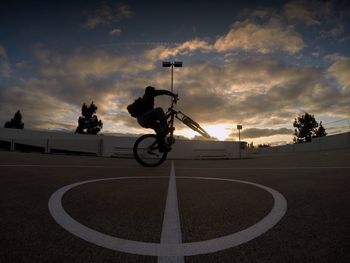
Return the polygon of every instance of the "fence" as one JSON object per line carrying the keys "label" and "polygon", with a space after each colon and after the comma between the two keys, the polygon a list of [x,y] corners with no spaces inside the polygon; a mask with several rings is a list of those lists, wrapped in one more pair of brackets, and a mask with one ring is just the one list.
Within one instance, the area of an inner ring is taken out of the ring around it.
{"label": "fence", "polygon": [[[112,157],[133,157],[132,147],[137,137],[127,137],[105,136],[101,135],[97,136],[85,135],[79,135],[66,133],[37,131],[0,128],[0,148],[13,151],[18,150],[32,152],[58,153],[73,154],[79,154]],[[169,158],[178,159],[233,159],[243,157],[240,152],[239,142],[208,141],[182,140],[178,140],[169,154]]]}

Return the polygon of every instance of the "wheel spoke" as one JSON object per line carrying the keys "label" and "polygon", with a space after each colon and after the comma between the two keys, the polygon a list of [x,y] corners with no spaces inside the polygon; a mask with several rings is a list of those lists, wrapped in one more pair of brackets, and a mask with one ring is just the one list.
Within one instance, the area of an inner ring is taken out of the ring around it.
{"label": "wheel spoke", "polygon": [[154,134],[146,134],[137,139],[134,146],[134,150],[133,148],[135,159],[142,165],[148,167],[152,167],[160,165],[165,159],[167,155],[167,152],[160,152],[159,149],[158,145],[157,136]]}

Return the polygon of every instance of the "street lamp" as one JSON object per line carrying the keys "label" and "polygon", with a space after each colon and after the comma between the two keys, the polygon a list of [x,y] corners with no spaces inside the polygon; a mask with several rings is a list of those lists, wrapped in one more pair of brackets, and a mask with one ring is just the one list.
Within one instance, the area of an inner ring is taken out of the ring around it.
{"label": "street lamp", "polygon": [[237,127],[239,134],[239,159],[241,159],[241,145],[240,130],[244,127],[241,125],[237,125]]}
{"label": "street lamp", "polygon": [[239,132],[239,143],[240,141],[240,130],[244,127],[241,125],[237,125],[237,128]]}
{"label": "street lamp", "polygon": [[173,62],[167,61],[163,61],[162,64],[163,67],[171,67],[171,92],[173,92],[173,68],[176,67],[182,67],[183,63],[184,62],[178,61]]}

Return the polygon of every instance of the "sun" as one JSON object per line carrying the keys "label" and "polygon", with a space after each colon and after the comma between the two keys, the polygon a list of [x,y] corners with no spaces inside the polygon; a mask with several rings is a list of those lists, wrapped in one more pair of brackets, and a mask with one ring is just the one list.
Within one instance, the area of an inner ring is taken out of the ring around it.
{"label": "sun", "polygon": [[203,127],[211,136],[216,138],[220,140],[224,140],[227,139],[231,132],[227,125],[222,124],[218,124],[216,125],[204,125]]}
{"label": "sun", "polygon": [[[225,124],[217,124],[213,125],[202,125],[202,128],[209,133],[209,135],[216,138],[221,141],[227,139],[231,132],[229,128],[228,129],[229,125]],[[181,131],[181,134],[189,138],[194,138],[194,137],[199,135],[198,133],[190,129],[186,129]]]}

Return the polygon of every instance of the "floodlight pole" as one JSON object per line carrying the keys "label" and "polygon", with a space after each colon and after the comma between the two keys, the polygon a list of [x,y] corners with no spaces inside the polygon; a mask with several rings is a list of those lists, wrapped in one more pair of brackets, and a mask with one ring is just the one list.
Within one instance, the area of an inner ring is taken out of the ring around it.
{"label": "floodlight pole", "polygon": [[241,125],[237,125],[237,127],[239,134],[239,159],[241,159],[241,141],[240,130],[244,127]]}
{"label": "floodlight pole", "polygon": [[171,67],[171,92],[173,92],[173,75],[174,67],[182,67],[183,63],[180,61],[168,62],[170,61],[163,61],[162,66],[165,67]]}
{"label": "floodlight pole", "polygon": [[173,94],[173,73],[174,63],[172,63],[171,66],[171,91]]}

